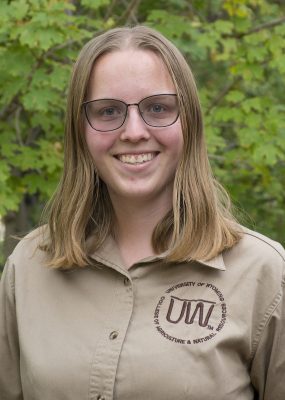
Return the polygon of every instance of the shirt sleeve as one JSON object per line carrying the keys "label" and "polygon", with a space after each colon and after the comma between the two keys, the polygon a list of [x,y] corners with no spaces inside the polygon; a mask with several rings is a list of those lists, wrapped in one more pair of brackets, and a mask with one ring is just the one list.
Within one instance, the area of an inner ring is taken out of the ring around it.
{"label": "shirt sleeve", "polygon": [[0,291],[0,374],[0,400],[23,400],[20,375],[20,365],[19,346],[17,324],[15,302],[14,265],[8,260],[6,264],[1,278]]}
{"label": "shirt sleeve", "polygon": [[259,340],[252,364],[251,375],[252,382],[258,394],[258,400],[285,400],[285,306],[284,285],[284,281],[281,289],[268,311],[267,319],[264,322],[264,326],[260,333]]}

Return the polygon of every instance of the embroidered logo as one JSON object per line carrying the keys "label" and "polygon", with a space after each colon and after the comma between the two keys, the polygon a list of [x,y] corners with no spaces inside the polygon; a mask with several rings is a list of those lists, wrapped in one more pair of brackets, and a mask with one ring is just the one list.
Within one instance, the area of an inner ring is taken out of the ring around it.
{"label": "embroidered logo", "polygon": [[223,328],[226,322],[227,314],[227,309],[224,297],[221,291],[214,284],[203,282],[182,282],[166,290],[163,296],[161,296],[156,306],[154,313],[154,324],[157,331],[165,338],[173,342],[183,344],[199,344],[214,338]]}

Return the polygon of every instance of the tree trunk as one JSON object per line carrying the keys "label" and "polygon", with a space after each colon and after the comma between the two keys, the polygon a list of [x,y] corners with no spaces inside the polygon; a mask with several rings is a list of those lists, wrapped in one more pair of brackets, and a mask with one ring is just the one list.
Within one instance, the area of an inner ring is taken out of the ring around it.
{"label": "tree trunk", "polygon": [[9,212],[3,219],[3,223],[5,227],[4,239],[3,244],[3,256],[4,262],[12,252],[14,248],[22,237],[28,233],[34,226],[33,220],[35,215],[37,201],[36,197],[25,196],[22,201],[17,212]]}

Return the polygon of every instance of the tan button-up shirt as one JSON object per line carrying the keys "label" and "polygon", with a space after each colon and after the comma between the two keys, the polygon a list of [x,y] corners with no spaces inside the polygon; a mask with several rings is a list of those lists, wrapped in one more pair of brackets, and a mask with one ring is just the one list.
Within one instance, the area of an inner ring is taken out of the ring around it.
{"label": "tan button-up shirt", "polygon": [[162,256],[142,260],[127,271],[124,267],[115,244],[111,239],[93,256],[97,266],[67,271],[51,270],[44,266],[45,254],[36,249],[37,239],[30,237],[22,240],[8,260],[2,277],[0,317],[0,400],[7,400],[209,400],[285,400],[285,313],[284,286],[285,252],[280,245],[254,232],[247,231],[239,244],[209,262],[193,262],[177,264],[165,263]]}

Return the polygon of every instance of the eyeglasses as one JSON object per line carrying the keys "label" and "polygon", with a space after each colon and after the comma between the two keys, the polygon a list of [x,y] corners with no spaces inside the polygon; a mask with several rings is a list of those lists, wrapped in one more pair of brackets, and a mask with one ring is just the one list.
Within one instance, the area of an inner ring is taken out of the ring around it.
{"label": "eyeglasses", "polygon": [[121,127],[125,122],[127,115],[129,106],[137,106],[141,117],[147,125],[154,127],[166,127],[172,125],[177,121],[179,114],[179,108],[176,94],[159,94],[144,98],[138,103],[134,103],[128,104],[120,100],[112,99],[101,99],[88,101],[82,103],[88,123],[95,130],[101,132],[108,132],[113,131]]}

